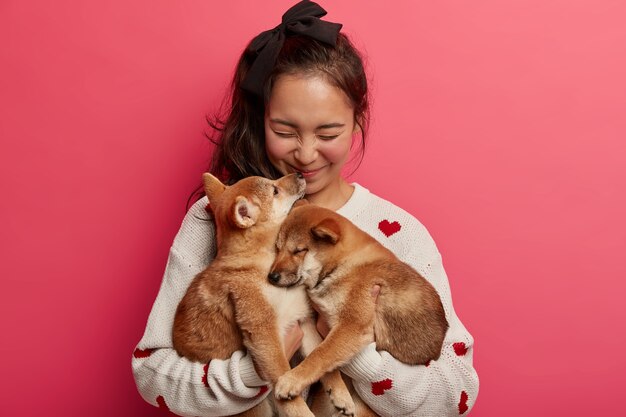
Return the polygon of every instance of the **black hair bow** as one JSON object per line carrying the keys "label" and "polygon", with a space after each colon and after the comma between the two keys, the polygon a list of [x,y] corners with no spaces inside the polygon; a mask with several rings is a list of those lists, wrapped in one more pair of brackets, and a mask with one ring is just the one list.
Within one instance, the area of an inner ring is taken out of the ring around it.
{"label": "black hair bow", "polygon": [[307,36],[335,47],[338,34],[343,25],[318,19],[328,13],[315,2],[304,0],[289,8],[282,17],[282,23],[273,29],[263,32],[254,38],[247,49],[256,53],[256,57],[241,85],[242,89],[263,98],[263,87],[266,80],[273,69],[281,49],[288,34],[295,34]]}

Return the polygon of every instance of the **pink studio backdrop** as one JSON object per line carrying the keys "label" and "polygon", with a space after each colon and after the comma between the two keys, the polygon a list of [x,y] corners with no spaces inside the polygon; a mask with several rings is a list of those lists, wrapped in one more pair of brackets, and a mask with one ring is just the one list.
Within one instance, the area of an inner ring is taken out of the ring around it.
{"label": "pink studio backdrop", "polygon": [[[438,243],[449,276],[457,312],[476,340],[475,362],[482,384],[473,416],[622,415],[626,367],[625,307],[626,190],[626,6],[618,0],[516,0],[367,2],[352,0],[321,3],[367,55],[375,102],[368,155],[353,179],[410,211],[426,225]],[[217,108],[241,48],[256,33],[274,26],[292,1],[257,2],[149,1],[4,0],[0,4],[0,151],[2,285],[0,315],[2,322],[2,414],[9,416],[159,416],[164,412],[143,402],[134,387],[129,357],[142,333],[159,286],[170,244],[185,212],[185,203],[209,160],[205,116]]]}

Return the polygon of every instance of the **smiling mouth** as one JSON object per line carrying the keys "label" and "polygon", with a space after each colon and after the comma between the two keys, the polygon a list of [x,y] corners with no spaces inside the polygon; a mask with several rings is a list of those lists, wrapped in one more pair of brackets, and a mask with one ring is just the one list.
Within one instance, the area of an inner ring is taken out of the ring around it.
{"label": "smiling mouth", "polygon": [[305,179],[308,178],[310,178],[314,176],[326,167],[322,167],[315,170],[301,170],[294,167],[293,167],[296,171],[301,173]]}

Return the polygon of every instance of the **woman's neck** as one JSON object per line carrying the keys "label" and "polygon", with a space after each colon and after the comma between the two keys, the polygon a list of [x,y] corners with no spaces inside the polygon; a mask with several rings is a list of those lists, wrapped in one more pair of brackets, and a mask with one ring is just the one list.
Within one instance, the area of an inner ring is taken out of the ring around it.
{"label": "woman's neck", "polygon": [[331,210],[335,211],[342,207],[350,198],[354,190],[354,187],[348,183],[341,177],[340,180],[333,184],[330,184],[323,189],[313,194],[308,194],[304,196],[309,202]]}

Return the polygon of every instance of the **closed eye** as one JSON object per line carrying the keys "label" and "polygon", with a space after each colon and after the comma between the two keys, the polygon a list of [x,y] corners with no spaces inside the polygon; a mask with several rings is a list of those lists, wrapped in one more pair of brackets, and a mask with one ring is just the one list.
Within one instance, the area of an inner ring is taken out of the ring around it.
{"label": "closed eye", "polygon": [[272,131],[278,136],[284,138],[292,138],[297,137],[297,135],[296,133],[286,132]]}
{"label": "closed eye", "polygon": [[308,249],[306,248],[297,248],[292,252],[294,255],[308,251]]}

